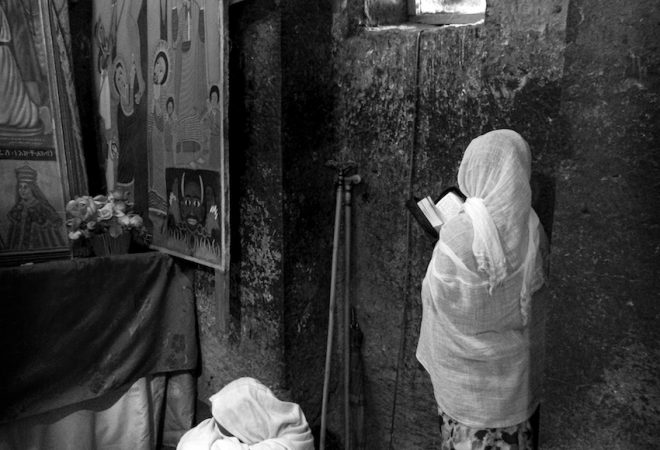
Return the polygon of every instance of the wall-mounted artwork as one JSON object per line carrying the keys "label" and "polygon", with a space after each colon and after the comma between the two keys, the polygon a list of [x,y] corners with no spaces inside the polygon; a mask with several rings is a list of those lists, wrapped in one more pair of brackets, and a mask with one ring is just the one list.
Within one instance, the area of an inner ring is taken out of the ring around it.
{"label": "wall-mounted artwork", "polygon": [[70,250],[65,223],[65,205],[74,195],[86,193],[87,184],[82,153],[74,90],[70,68],[67,0],[54,1],[40,0],[0,0],[0,265],[12,265],[68,257]]}
{"label": "wall-mounted artwork", "polygon": [[95,60],[98,100],[98,119],[101,125],[107,190],[121,190],[134,200],[138,209],[143,204],[147,210],[154,248],[223,270],[227,267],[227,170],[225,144],[224,22],[226,5],[220,0],[95,0],[94,22]]}

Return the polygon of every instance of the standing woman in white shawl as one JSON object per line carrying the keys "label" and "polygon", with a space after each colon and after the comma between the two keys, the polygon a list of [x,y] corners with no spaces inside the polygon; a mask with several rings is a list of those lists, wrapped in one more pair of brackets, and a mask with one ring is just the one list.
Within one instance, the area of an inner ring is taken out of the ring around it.
{"label": "standing woman in white shawl", "polygon": [[442,436],[442,449],[535,448],[539,430],[529,422],[540,403],[544,350],[543,286],[546,279],[547,239],[537,216],[531,206],[531,155],[528,145],[520,135],[510,130],[496,130],[474,139],[465,152],[458,174],[459,189],[467,196],[463,212],[443,225],[422,285],[423,314],[417,357],[430,375],[439,410]]}

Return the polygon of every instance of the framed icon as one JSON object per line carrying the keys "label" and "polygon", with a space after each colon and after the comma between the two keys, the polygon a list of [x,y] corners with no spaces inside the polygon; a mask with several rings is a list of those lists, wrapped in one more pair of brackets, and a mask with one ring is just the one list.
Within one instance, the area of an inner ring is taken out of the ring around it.
{"label": "framed icon", "polygon": [[226,144],[225,32],[226,2],[218,0],[94,0],[94,52],[97,84],[99,129],[103,130],[102,142],[107,186],[109,190],[120,190],[148,211],[148,224],[152,233],[152,248],[224,271],[228,268],[228,170]]}
{"label": "framed icon", "polygon": [[0,0],[0,121],[0,265],[4,266],[69,257],[70,251],[65,221],[65,205],[72,197],[87,192],[87,183],[68,47],[68,13],[66,1],[30,0]]}

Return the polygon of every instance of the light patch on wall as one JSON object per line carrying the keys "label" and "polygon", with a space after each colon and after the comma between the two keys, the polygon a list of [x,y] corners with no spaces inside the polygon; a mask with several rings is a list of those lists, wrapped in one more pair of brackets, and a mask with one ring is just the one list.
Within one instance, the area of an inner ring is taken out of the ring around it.
{"label": "light patch on wall", "polygon": [[484,20],[486,8],[486,0],[408,0],[409,21],[437,25],[465,25],[481,23]]}
{"label": "light patch on wall", "polygon": [[474,14],[485,12],[486,6],[486,0],[414,0],[415,6],[415,14],[426,14],[449,13]]}

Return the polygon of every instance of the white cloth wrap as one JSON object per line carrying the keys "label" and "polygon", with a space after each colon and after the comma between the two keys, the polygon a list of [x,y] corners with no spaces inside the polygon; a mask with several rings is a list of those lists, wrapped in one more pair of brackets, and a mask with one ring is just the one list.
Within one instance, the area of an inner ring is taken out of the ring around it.
{"label": "white cloth wrap", "polygon": [[437,403],[442,411],[465,425],[476,427],[502,427],[515,425],[529,418],[539,402],[543,364],[544,316],[541,302],[530,301],[533,294],[540,289],[545,280],[542,248],[545,244],[545,237],[537,216],[531,207],[531,191],[529,185],[531,158],[526,142],[516,132],[500,130],[473,140],[465,153],[458,175],[459,186],[468,197],[463,212],[443,226],[422,284],[423,315],[417,352],[418,359],[430,374]]}
{"label": "white cloth wrap", "polygon": [[[314,450],[313,436],[299,404],[278,400],[269,388],[252,378],[244,377],[231,382],[220,391],[210,398],[213,418],[207,419],[185,434],[177,446],[178,450]],[[228,431],[232,436],[223,434],[222,428]]]}
{"label": "white cloth wrap", "polygon": [[474,238],[472,246],[472,250],[477,262],[479,270],[485,272],[489,275],[489,290],[492,294],[492,289],[502,281],[506,275],[506,260],[498,234],[496,226],[482,199],[475,197],[466,198],[464,205],[464,210],[469,217],[472,223],[474,231]]}

